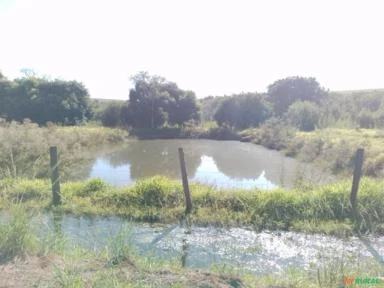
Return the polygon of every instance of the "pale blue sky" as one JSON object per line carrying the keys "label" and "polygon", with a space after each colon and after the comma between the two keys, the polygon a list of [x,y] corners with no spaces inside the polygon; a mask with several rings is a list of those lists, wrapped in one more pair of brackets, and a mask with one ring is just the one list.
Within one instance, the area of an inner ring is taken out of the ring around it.
{"label": "pale blue sky", "polygon": [[316,77],[321,85],[332,90],[344,90],[368,88],[383,88],[384,48],[382,33],[384,25],[384,2],[379,0],[346,1],[340,0],[264,0],[194,0],[111,0],[105,1],[91,0],[0,0],[0,21],[1,33],[0,56],[0,70],[9,78],[18,77],[20,68],[31,68],[43,75],[49,75],[53,78],[73,79],[83,82],[89,90],[92,97],[103,98],[127,99],[131,84],[128,77],[142,70],[163,76],[177,83],[181,88],[194,90],[198,97],[236,93],[243,91],[265,91],[267,86],[279,78],[298,75]]}

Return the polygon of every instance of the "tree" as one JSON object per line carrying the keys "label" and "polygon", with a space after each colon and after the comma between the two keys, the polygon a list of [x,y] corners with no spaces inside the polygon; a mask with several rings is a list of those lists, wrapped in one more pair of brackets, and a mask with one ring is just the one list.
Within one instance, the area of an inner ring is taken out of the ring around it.
{"label": "tree", "polygon": [[244,129],[249,127],[253,127],[257,126],[269,117],[270,113],[270,110],[267,104],[262,95],[255,93],[249,93],[245,94],[235,95],[223,99],[221,103],[216,112],[214,116],[215,121],[220,125],[226,124],[232,127],[240,129]]}
{"label": "tree", "polygon": [[214,120],[214,116],[217,110],[220,107],[222,100],[226,98],[223,96],[215,96],[217,97],[211,96],[209,96],[202,99],[199,99],[199,103],[201,108],[201,120],[204,121],[212,121]]}
{"label": "tree", "polygon": [[318,125],[320,117],[320,111],[319,113],[320,107],[312,102],[306,101],[298,101],[293,104],[289,107],[287,112],[285,116],[290,124],[302,131],[311,131],[315,129]]}
{"label": "tree", "polygon": [[25,78],[17,79],[12,81],[0,80],[0,115],[4,116],[8,121],[15,120],[21,122],[27,118],[39,124],[44,124],[48,122],[67,124],[73,125],[79,122],[85,121],[92,115],[89,106],[89,95],[87,90],[84,85],[75,81],[63,81],[59,80],[51,81],[42,78],[32,77]]}
{"label": "tree", "polygon": [[120,125],[121,123],[123,110],[122,109],[122,105],[118,103],[110,103],[105,109],[101,111],[99,117],[103,125],[103,126],[112,127],[116,127]]}
{"label": "tree", "polygon": [[199,108],[197,104],[195,93],[191,91],[182,91],[180,95],[172,101],[169,107],[168,112],[169,117],[168,118],[168,123],[173,124],[181,125],[190,120],[199,121],[200,117],[199,112]]}
{"label": "tree", "polygon": [[168,120],[168,123],[181,125],[189,120],[199,118],[198,113],[199,109],[196,100],[195,94],[191,91],[185,91],[179,88],[175,83],[167,81],[165,78],[158,76],[152,76],[145,72],[141,72],[131,78],[134,83],[134,88],[130,90],[128,106],[124,111],[125,118],[125,122],[136,128],[157,128],[163,126]]}
{"label": "tree", "polygon": [[275,81],[274,83],[268,86],[268,100],[273,104],[275,115],[280,116],[284,114],[288,109],[290,105],[297,101],[308,101],[318,103],[325,99],[328,93],[325,89],[321,87],[315,78],[295,77],[290,77]]}

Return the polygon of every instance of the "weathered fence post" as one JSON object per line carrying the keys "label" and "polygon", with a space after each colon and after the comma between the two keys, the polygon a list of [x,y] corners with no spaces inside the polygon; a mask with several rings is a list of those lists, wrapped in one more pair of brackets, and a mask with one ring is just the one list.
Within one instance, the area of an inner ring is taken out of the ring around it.
{"label": "weathered fence post", "polygon": [[61,204],[60,187],[59,174],[58,163],[58,159],[57,148],[57,146],[50,147],[50,159],[51,177],[52,189],[53,201],[53,205],[56,206]]}
{"label": "weathered fence post", "polygon": [[356,153],[354,170],[352,186],[350,198],[352,209],[355,220],[357,220],[357,195],[360,181],[362,173],[362,169],[364,154],[364,149],[360,148],[359,148]]}
{"label": "weathered fence post", "polygon": [[192,202],[191,200],[189,188],[187,174],[185,164],[183,148],[178,148],[179,153],[179,157],[181,169],[182,180],[183,188],[185,196],[186,206],[186,214],[189,214],[192,210]]}

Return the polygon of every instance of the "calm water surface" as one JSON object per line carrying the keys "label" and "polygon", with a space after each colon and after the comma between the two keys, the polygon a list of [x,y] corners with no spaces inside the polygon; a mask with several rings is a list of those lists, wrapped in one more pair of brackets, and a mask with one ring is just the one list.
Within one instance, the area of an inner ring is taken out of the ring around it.
{"label": "calm water surface", "polygon": [[302,163],[294,159],[286,157],[279,153],[254,144],[234,141],[194,140],[133,140],[128,143],[118,147],[114,146],[94,154],[91,165],[83,168],[82,179],[95,178],[101,178],[116,186],[132,185],[136,180],[157,175],[161,175],[180,180],[180,166],[178,156],[178,148],[182,146],[184,150],[188,176],[190,181],[213,185],[226,188],[256,188],[269,189],[277,187],[291,188],[297,179],[302,178],[315,184],[331,181],[335,178],[311,165]]}

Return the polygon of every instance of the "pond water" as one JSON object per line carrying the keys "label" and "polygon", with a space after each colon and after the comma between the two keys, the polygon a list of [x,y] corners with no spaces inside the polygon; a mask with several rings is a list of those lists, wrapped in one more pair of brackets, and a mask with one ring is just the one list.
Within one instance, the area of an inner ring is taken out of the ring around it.
{"label": "pond water", "polygon": [[286,157],[279,153],[254,144],[234,141],[194,140],[133,140],[122,146],[113,146],[93,154],[90,166],[82,167],[83,171],[76,171],[76,175],[83,175],[81,179],[100,178],[116,186],[132,185],[136,180],[157,175],[163,175],[175,179],[180,179],[180,167],[178,155],[178,148],[183,147],[188,176],[190,181],[214,185],[225,188],[254,188],[269,189],[277,187],[284,187],[289,188],[293,187],[296,180],[301,178],[316,184],[332,181],[334,177],[311,165],[302,163],[294,159]]}
{"label": "pond water", "polygon": [[[367,247],[356,237],[345,239],[322,235],[310,235],[292,232],[257,232],[242,228],[227,229],[208,227],[194,227],[187,229],[177,225],[170,225],[164,226],[135,223],[131,223],[118,217],[76,217],[68,215],[54,216],[50,214],[45,214],[33,219],[35,226],[41,230],[41,235],[47,231],[59,231],[74,244],[97,251],[101,249],[125,226],[128,232],[124,235],[123,240],[135,247],[140,254],[165,259],[180,261],[187,267],[200,268],[208,268],[214,265],[224,265],[244,270],[256,274],[266,274],[286,271],[291,268],[302,269],[312,269],[318,265],[330,266],[332,262],[343,261],[350,266],[357,258],[361,264],[364,259],[373,259]],[[372,237],[368,239],[372,249],[384,260],[384,237]]]}

